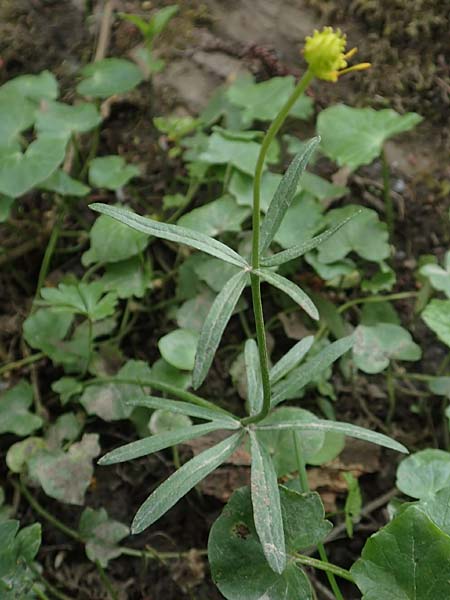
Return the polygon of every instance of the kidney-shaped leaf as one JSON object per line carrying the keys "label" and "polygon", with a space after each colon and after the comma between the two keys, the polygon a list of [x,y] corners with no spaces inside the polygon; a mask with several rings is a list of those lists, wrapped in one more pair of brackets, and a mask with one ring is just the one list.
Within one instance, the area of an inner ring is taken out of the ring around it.
{"label": "kidney-shaped leaf", "polygon": [[104,188],[115,191],[123,187],[133,178],[139,176],[140,172],[138,166],[127,164],[125,160],[122,156],[114,155],[95,158],[91,161],[89,167],[89,182],[93,187]]}
{"label": "kidney-shaped leaf", "polygon": [[81,72],[84,79],[77,85],[77,92],[84,96],[100,98],[106,98],[113,95],[126,93],[138,85],[143,79],[143,75],[139,68],[133,63],[125,59],[111,58],[107,58],[102,60],[89,64],[83,68]]}
{"label": "kidney-shaped leaf", "polygon": [[397,486],[400,491],[414,498],[424,498],[450,485],[450,453],[437,449],[427,449],[422,451],[418,452],[402,461],[397,471]]}
{"label": "kidney-shaped leaf", "polygon": [[361,557],[352,567],[351,573],[363,594],[363,600],[389,600],[443,600],[450,597],[450,537],[443,533],[418,506],[410,506],[385,527],[369,538],[364,547]]}
{"label": "kidney-shaped leaf", "polygon": [[101,117],[97,109],[94,104],[86,103],[82,103],[72,106],[67,104],[54,101],[42,103],[38,112],[35,127],[39,133],[54,137],[63,137],[68,138],[73,133],[83,133],[89,131],[98,125],[101,121]]}
{"label": "kidney-shaped leaf", "polygon": [[366,260],[377,262],[387,258],[390,253],[387,226],[380,221],[378,215],[374,210],[354,205],[349,205],[342,208],[330,210],[326,215],[324,221],[327,226],[334,227],[346,219],[351,220],[345,227],[336,232],[327,240],[322,242],[318,248],[318,260],[323,263],[333,263],[346,257],[350,252],[354,252]]}
{"label": "kidney-shaped leaf", "polygon": [[40,417],[32,413],[29,409],[33,402],[33,389],[31,385],[25,381],[21,381],[11,389],[0,395],[0,433],[10,432],[20,436],[26,436],[41,427],[43,422]]}
{"label": "kidney-shaped leaf", "polygon": [[105,509],[101,508],[97,510],[87,507],[84,510],[80,518],[79,527],[79,532],[85,542],[85,548],[87,557],[94,563],[99,562],[102,567],[106,568],[109,561],[121,555],[122,551],[118,544],[121,540],[129,535],[129,528],[125,525],[115,520],[109,518]]}
{"label": "kidney-shaped leaf", "polygon": [[410,333],[405,329],[399,325],[388,323],[379,323],[373,326],[359,325],[354,332],[355,338],[355,342],[353,346],[353,356],[356,366],[363,371],[367,373],[378,373],[384,370],[389,364],[390,359],[412,361],[419,360],[422,354],[421,349],[413,340]]}
{"label": "kidney-shaped leaf", "polygon": [[162,356],[166,361],[177,369],[186,370],[192,370],[194,367],[194,362],[198,345],[199,339],[197,332],[187,329],[177,329],[162,337],[157,344]]}
{"label": "kidney-shaped leaf", "polygon": [[84,434],[82,440],[70,446],[67,452],[60,450],[43,450],[34,454],[28,462],[30,476],[41,485],[46,494],[62,502],[79,505],[83,505],[85,493],[91,481],[93,470],[92,460],[100,453],[97,434]]}
{"label": "kidney-shaped leaf", "polygon": [[377,111],[371,108],[354,108],[340,104],[326,109],[320,113],[317,122],[318,132],[322,139],[321,147],[325,154],[342,166],[347,166],[354,170],[362,165],[369,164],[380,155],[385,141],[393,136],[411,129],[421,121],[422,117],[415,113],[408,113],[401,115],[391,109],[385,109]]}
{"label": "kidney-shaped leaf", "polygon": [[1,155],[0,162],[0,192],[14,198],[22,195],[48,178],[64,160],[67,138],[54,138],[46,136],[40,136],[30,144],[23,154],[17,147],[10,152]]}

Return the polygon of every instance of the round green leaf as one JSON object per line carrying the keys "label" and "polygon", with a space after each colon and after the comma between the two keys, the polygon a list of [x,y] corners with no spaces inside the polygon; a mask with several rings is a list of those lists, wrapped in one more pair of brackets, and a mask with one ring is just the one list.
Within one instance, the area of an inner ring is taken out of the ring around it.
{"label": "round green leaf", "polygon": [[178,369],[185,370],[192,370],[194,366],[195,356],[198,339],[198,333],[194,331],[186,329],[177,329],[162,337],[158,342],[158,346],[162,356],[167,362]]}
{"label": "round green leaf", "polygon": [[168,410],[157,409],[153,413],[150,419],[149,426],[148,428],[153,435],[179,429],[184,429],[192,425],[192,421],[188,416],[181,414],[177,414]]}
{"label": "round green leaf", "polygon": [[424,498],[450,485],[450,453],[442,450],[434,449],[426,449],[404,459],[397,470],[397,486],[400,491],[414,498]]}
{"label": "round green leaf", "polygon": [[84,79],[77,85],[77,92],[82,95],[91,97],[106,98],[113,95],[126,93],[134,88],[143,80],[143,76],[139,68],[133,63],[124,59],[112,58],[108,58],[89,64],[81,72]]}

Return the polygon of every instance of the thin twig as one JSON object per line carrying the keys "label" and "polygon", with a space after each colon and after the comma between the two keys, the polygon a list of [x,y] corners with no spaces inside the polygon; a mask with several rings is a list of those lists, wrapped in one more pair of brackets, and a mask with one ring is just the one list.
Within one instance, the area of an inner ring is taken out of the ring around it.
{"label": "thin twig", "polygon": [[100,27],[98,41],[94,59],[94,63],[101,60],[106,56],[108,50],[113,19],[113,13],[115,6],[115,0],[105,0]]}

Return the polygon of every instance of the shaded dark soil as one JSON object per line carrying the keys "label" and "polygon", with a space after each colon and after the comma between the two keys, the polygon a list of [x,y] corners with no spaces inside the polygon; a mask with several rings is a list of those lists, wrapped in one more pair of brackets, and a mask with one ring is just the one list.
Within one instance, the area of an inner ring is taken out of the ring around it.
{"label": "shaded dark soil", "polygon": [[[332,0],[307,0],[318,12],[305,9],[305,22],[321,25],[321,18],[334,25],[341,24],[358,47],[364,60],[368,55],[375,65],[369,75],[355,82],[350,77],[343,88],[346,103],[361,103],[372,97],[375,107],[387,105],[400,110],[418,110],[429,120],[418,132],[390,148],[393,164],[392,181],[401,191],[396,194],[398,221],[394,239],[396,252],[392,263],[399,277],[395,292],[415,289],[414,271],[420,254],[433,254],[440,259],[449,246],[448,207],[448,171],[442,154],[434,149],[448,145],[448,89],[450,82],[448,60],[448,2],[415,0],[412,12],[405,10],[402,2],[336,2]],[[220,83],[232,68],[242,65],[262,79],[285,72],[299,73],[298,49],[288,46],[282,29],[264,23],[264,9],[258,13],[262,27],[268,27],[270,42],[264,43],[264,31],[253,39],[242,38],[238,44],[224,17],[224,3],[188,0],[162,40],[162,52],[169,61],[167,73],[156,81],[154,90],[146,86],[114,104],[101,134],[99,154],[120,153],[142,167],[143,177],[129,200],[137,210],[148,213],[159,210],[163,194],[177,192],[176,178],[183,167],[176,161],[168,161],[160,140],[151,123],[152,116],[173,109],[191,110],[205,100],[182,90],[173,64],[180,64],[188,86],[198,86],[202,93]],[[72,0],[3,0],[0,7],[0,77],[2,81],[23,73],[35,73],[45,68],[53,71],[62,83],[64,98],[70,99],[69,83],[79,66],[90,60],[95,50],[101,3]],[[0,229],[0,244],[6,251],[7,260],[0,254],[0,361],[6,363],[24,356],[19,329],[30,308],[44,250],[55,219],[51,202],[43,196],[31,195],[22,201],[9,226]],[[385,378],[358,376],[351,386],[337,375],[334,384],[339,398],[336,407],[339,418],[359,424],[386,429],[411,448],[442,444],[441,401],[428,397],[426,387],[405,382],[397,391],[397,401],[391,425],[385,423],[388,408]],[[214,600],[221,597],[210,580],[206,559],[196,556],[186,559],[162,561],[122,557],[111,562],[108,573],[122,600]],[[106,508],[111,517],[126,523],[151,490],[172,472],[171,454],[97,470],[86,500],[87,506]],[[128,545],[139,549],[148,545],[162,553],[206,548],[209,528],[224,504],[215,496],[192,492],[146,533],[128,540]],[[102,600],[108,597],[95,568],[85,557],[83,548],[40,518],[44,526],[44,543],[39,557],[47,579],[78,600]],[[126,356],[151,362],[157,357],[156,340],[173,325],[162,313],[142,314],[121,348]],[[368,536],[387,521],[383,506],[364,518],[353,540],[343,537],[329,544],[331,559],[344,567],[351,566]],[[424,351],[422,371],[434,374],[446,353],[414,315],[410,300],[395,305]],[[397,456],[382,452],[376,469],[361,464],[361,482],[366,503],[384,494],[394,483]],[[215,401],[238,407],[241,400],[232,392],[229,370],[235,354],[221,350],[203,394]],[[350,180],[351,197],[382,212],[380,165],[374,164]],[[88,426],[101,434],[103,451],[133,437],[131,427],[98,421]],[[131,25],[116,22],[113,27],[110,55],[125,55],[140,39]],[[44,360],[36,364],[44,403],[56,418],[59,409],[49,384],[60,375]],[[88,240],[81,238],[77,254],[59,253],[48,282],[71,270],[80,275],[79,253],[86,248]],[[54,502],[42,493],[36,495],[45,508],[69,526],[76,529],[81,510]],[[335,485],[331,478],[316,485],[334,508],[341,508],[346,493]],[[319,85],[314,89],[320,107],[336,100],[343,90]],[[172,298],[174,289],[171,279],[146,301],[149,306]],[[17,515],[24,524],[40,517],[16,495]],[[123,1],[117,2],[121,11],[131,12],[168,3]],[[249,2],[230,2],[230,20],[248,18]],[[238,320],[232,321],[224,346],[239,342],[242,336]],[[155,254],[158,271],[169,269],[174,257],[163,250]],[[280,351],[288,344],[279,321],[271,332]],[[94,217],[87,208],[79,210],[78,220],[88,228]],[[320,290],[338,304],[348,299],[344,294]],[[276,315],[281,308],[268,301],[267,320]],[[332,176],[331,165],[324,161],[318,165],[324,176]],[[317,410],[316,398],[307,398],[302,406]],[[11,379],[29,375],[27,368],[11,373]],[[343,593],[348,600],[359,598],[354,588]],[[225,488],[232,481],[228,471],[221,474]],[[199,51],[205,67],[199,80]],[[11,440],[2,440],[2,457]],[[68,220],[65,226],[76,228],[81,224]],[[8,485],[8,500],[13,499],[13,489]],[[401,6],[401,14],[388,7]],[[271,4],[261,0],[262,10]],[[402,21],[407,11],[411,22]],[[421,410],[410,411],[414,402]],[[425,139],[431,129],[433,139]],[[2,464],[2,479],[7,477]]]}

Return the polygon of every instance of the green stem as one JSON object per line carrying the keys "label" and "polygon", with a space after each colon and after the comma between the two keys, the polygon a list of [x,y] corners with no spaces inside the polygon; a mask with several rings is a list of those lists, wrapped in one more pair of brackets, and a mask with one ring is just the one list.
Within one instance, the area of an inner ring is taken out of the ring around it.
{"label": "green stem", "polygon": [[325,571],[328,574],[335,575],[347,580],[351,582],[354,582],[353,578],[351,574],[348,570],[341,568],[337,566],[321,560],[315,559],[311,557],[299,554],[295,554],[293,559],[301,564]]}
{"label": "green stem", "polygon": [[[73,599],[62,592],[61,593],[58,589],[48,582],[35,566],[32,562],[27,562],[28,567],[47,590],[49,592],[56,598],[59,600],[71,600]],[[38,588],[35,584],[33,587],[33,592],[37,595],[43,600],[49,600],[47,595],[42,592],[40,589],[38,593]]]}
{"label": "green stem", "polygon": [[40,291],[44,283],[48,273],[53,255],[61,232],[61,226],[65,212],[62,207],[54,225],[44,254],[39,273],[37,287],[35,293],[35,299],[39,298]]}
{"label": "green stem", "polygon": [[381,153],[382,166],[383,186],[383,194],[385,206],[385,212],[389,235],[392,236],[394,227],[394,223],[395,217],[390,185],[390,170],[389,165],[387,159],[385,150],[383,149]]}
{"label": "green stem", "polygon": [[83,386],[100,385],[106,383],[110,383],[136,385],[153,388],[161,392],[167,393],[174,396],[179,399],[196,405],[221,411],[225,414],[233,416],[230,412],[217,405],[202,398],[192,393],[186,391],[174,386],[149,378],[144,379],[113,377],[98,377],[83,382]]}
{"label": "green stem", "polygon": [[377,295],[360,298],[353,299],[343,304],[337,309],[338,313],[342,313],[346,311],[350,308],[357,305],[367,303],[376,303],[380,302],[401,300],[405,299],[414,298],[418,296],[418,292],[400,292],[398,293],[389,294],[383,295]]}
{"label": "green stem", "polygon": [[39,352],[23,358],[14,362],[8,363],[0,367],[0,376],[8,372],[19,369],[23,367],[36,362],[40,360],[46,356],[44,352]]}
{"label": "green stem", "polygon": [[75,530],[67,526],[43,508],[31,494],[22,482],[17,483],[13,482],[13,485],[20,490],[21,494],[24,496],[31,506],[37,513],[62,532],[69,537],[81,543],[85,543],[80,534]]}
{"label": "green stem", "polygon": [[[299,98],[306,91],[314,76],[308,69],[296,86],[293,92],[270,126],[263,139],[256,166],[253,187],[252,246],[252,270],[258,269],[260,265],[260,222],[261,218],[260,209],[261,183],[264,165],[268,150],[292,108]],[[251,285],[253,309],[263,388],[263,405],[261,411],[256,415],[241,420],[244,425],[261,421],[267,416],[270,410],[271,398],[271,391],[266,337],[260,287],[260,277],[252,271],[251,278]]]}
{"label": "green stem", "polygon": [[[159,552],[153,549],[149,550],[142,550],[126,547],[120,547],[121,553],[127,556],[139,558],[146,558],[164,560],[178,559],[188,557],[191,551],[173,552]],[[207,556],[207,549],[204,550],[196,550],[196,553],[201,556]]]}
{"label": "green stem", "polygon": [[[301,441],[298,433],[293,432],[295,450],[300,484],[301,488],[304,493],[309,492],[310,488],[307,476],[306,468]],[[333,569],[340,569],[329,563],[326,551],[323,544],[318,544],[317,548],[321,561],[317,561],[320,563],[329,565],[330,569],[324,569],[330,586],[337,600],[344,600],[334,575]]]}
{"label": "green stem", "polygon": [[98,573],[102,583],[112,600],[118,600],[118,596],[104,570],[98,559],[95,562]]}

